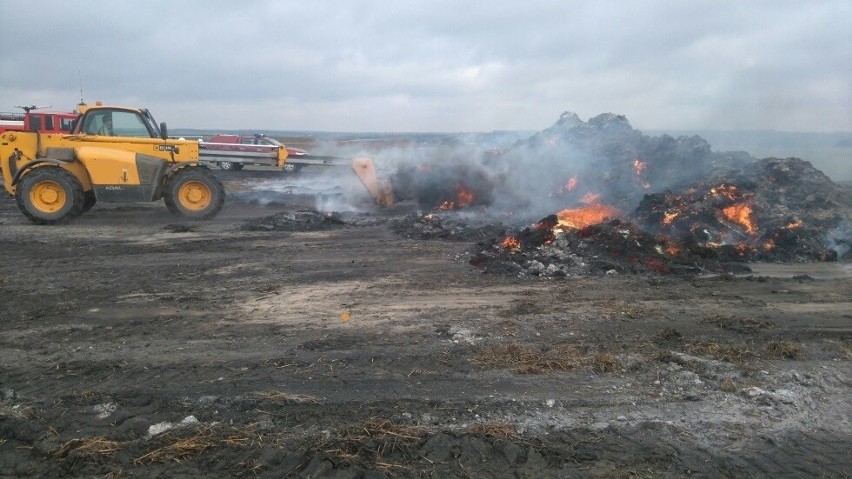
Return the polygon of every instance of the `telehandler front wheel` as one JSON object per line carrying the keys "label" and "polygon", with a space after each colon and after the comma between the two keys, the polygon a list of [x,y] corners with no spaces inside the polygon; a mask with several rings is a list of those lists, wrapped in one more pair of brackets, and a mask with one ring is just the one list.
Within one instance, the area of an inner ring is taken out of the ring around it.
{"label": "telehandler front wheel", "polygon": [[84,193],[82,185],[72,173],[59,167],[49,166],[34,168],[22,177],[16,188],[16,202],[21,212],[36,224],[54,224],[67,222],[68,218],[82,214],[84,203]]}
{"label": "telehandler front wheel", "polygon": [[224,188],[221,182],[208,169],[201,167],[187,167],[180,170],[167,180],[164,193],[164,200],[167,207],[172,213],[194,219],[209,219],[215,216],[222,208],[225,196]]}
{"label": "telehandler front wheel", "polygon": [[81,213],[84,213],[90,210],[97,202],[96,197],[94,191],[89,191],[84,194],[84,201],[83,205],[81,209]]}

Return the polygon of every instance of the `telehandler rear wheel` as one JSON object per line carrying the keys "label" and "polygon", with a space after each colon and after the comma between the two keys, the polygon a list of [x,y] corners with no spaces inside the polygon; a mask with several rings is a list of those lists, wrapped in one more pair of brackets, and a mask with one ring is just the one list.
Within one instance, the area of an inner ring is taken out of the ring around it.
{"label": "telehandler rear wheel", "polygon": [[244,165],[240,163],[230,162],[220,162],[219,165],[220,169],[224,170],[225,171],[237,171],[242,170]]}
{"label": "telehandler rear wheel", "polygon": [[220,181],[208,169],[201,167],[187,167],[180,170],[167,180],[165,187],[164,200],[167,207],[172,213],[194,219],[209,219],[215,216],[222,208],[225,196],[224,188]]}
{"label": "telehandler rear wheel", "polygon": [[21,212],[36,224],[51,224],[64,223],[71,217],[81,215],[84,204],[84,192],[81,184],[73,174],[61,168],[52,166],[45,166],[36,168],[24,175],[16,187],[16,202]]}

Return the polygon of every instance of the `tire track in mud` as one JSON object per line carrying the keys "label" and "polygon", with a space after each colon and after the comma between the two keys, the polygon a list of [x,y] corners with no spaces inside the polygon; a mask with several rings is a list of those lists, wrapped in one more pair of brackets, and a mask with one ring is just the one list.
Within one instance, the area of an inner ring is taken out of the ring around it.
{"label": "tire track in mud", "polygon": [[[46,477],[126,475],[135,477],[202,476],[211,472],[256,477],[306,476],[499,477],[718,477],[849,476],[849,458],[848,391],[848,334],[821,335],[808,332],[845,324],[850,278],[808,281],[789,279],[699,278],[689,281],[660,278],[614,277],[557,281],[524,281],[479,275],[457,256],[462,245],[401,239],[377,225],[324,233],[243,232],[243,213],[232,209],[223,219],[197,225],[185,233],[164,232],[174,220],[150,209],[100,210],[67,227],[40,229],[11,218],[10,205],[3,205],[5,266],[15,273],[0,278],[0,301],[13,307],[0,312],[4,334],[0,346],[0,463],[20,477]],[[621,361],[624,369],[603,373],[581,364],[561,373],[518,374],[504,363],[482,369],[472,361],[485,347],[512,344],[545,355],[571,345],[584,355],[609,354]],[[175,461],[135,462],[155,450],[204,433],[212,434],[210,448]],[[743,354],[778,338],[801,346],[805,359],[773,359],[761,348],[756,361]],[[77,441],[97,438],[117,442],[118,451],[110,455],[86,454]],[[148,428],[164,421],[178,423],[191,415],[200,423],[149,440]],[[709,354],[724,347],[744,355],[723,359]],[[734,379],[729,390],[720,392],[720,379]],[[229,437],[246,438],[245,444],[222,442]]]}

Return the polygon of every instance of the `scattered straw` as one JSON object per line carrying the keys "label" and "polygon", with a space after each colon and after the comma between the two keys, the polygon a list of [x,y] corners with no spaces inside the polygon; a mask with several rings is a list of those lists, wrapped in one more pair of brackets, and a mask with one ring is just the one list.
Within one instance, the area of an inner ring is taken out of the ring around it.
{"label": "scattered straw", "polygon": [[694,346],[690,351],[694,353],[707,355],[714,359],[732,363],[737,363],[742,364],[758,358],[756,353],[747,348],[733,345],[725,345],[717,343],[708,343]]}
{"label": "scattered straw", "polygon": [[593,370],[599,373],[603,373],[620,371],[622,368],[621,362],[611,354],[607,353],[595,354],[591,359],[591,363]]}
{"label": "scattered straw", "polygon": [[258,391],[251,394],[255,398],[274,403],[309,403],[313,404],[318,402],[316,397],[308,395],[298,394],[281,391]]}
{"label": "scattered straw", "polygon": [[557,348],[548,354],[517,344],[509,344],[485,348],[473,361],[482,368],[497,368],[508,367],[513,368],[515,372],[522,374],[536,374],[554,371],[564,371],[572,369],[577,363],[576,353],[573,349],[563,348]]}
{"label": "scattered straw", "polygon": [[240,447],[248,445],[251,439],[252,435],[245,431],[221,426],[206,426],[197,428],[190,437],[181,437],[188,432],[186,428],[175,429],[157,436],[157,443],[167,443],[133,460],[134,464],[175,462],[179,463],[186,459],[197,455],[209,449],[217,447]]}
{"label": "scattered straw", "polygon": [[96,456],[110,456],[120,450],[121,446],[119,442],[108,439],[102,436],[97,436],[92,438],[80,439],[73,439],[63,444],[55,453],[56,456],[63,458],[72,455],[87,456],[91,457]]}
{"label": "scattered straw", "polygon": [[99,394],[93,391],[81,391],[77,392],[73,392],[71,396],[80,399],[89,399],[97,396]]}
{"label": "scattered straw", "polygon": [[[353,425],[337,430],[334,434],[322,437],[320,441],[311,448],[316,451],[336,458],[340,460],[362,465],[371,464],[384,469],[390,469],[404,467],[400,461],[404,464],[409,463],[419,458],[418,448],[429,430],[423,427],[406,426],[393,423],[387,420],[376,418],[370,418],[360,424]],[[387,460],[392,454],[394,461]]]}
{"label": "scattered straw", "polygon": [[8,406],[0,403],[0,417],[8,417],[12,418],[21,419],[26,418],[31,416],[33,412],[32,406],[26,405],[20,405]]}
{"label": "scattered straw", "polygon": [[775,358],[799,360],[804,359],[804,355],[799,345],[791,342],[779,340],[768,343],[766,348],[769,355]]}
{"label": "scattered straw", "polygon": [[736,391],[736,385],[733,380],[729,379],[730,378],[725,378],[720,381],[719,385],[719,389],[724,392],[732,392]]}
{"label": "scattered straw", "polygon": [[521,437],[510,423],[477,423],[467,426],[464,430],[465,433],[483,435],[489,437],[516,440],[520,439]]}
{"label": "scattered straw", "polygon": [[700,324],[711,324],[719,328],[736,332],[745,333],[753,333],[761,329],[765,329],[771,327],[771,323],[760,321],[750,318],[741,318],[728,315],[715,315],[702,318],[697,322]]}

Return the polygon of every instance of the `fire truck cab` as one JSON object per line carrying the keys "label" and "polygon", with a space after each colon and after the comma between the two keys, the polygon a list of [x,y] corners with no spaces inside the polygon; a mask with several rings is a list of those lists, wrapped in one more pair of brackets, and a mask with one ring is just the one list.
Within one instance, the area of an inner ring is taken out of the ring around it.
{"label": "fire truck cab", "polygon": [[71,132],[73,126],[74,120],[78,117],[78,113],[62,112],[43,112],[27,111],[23,114],[5,113],[0,113],[0,133],[7,131],[21,131],[62,134]]}

